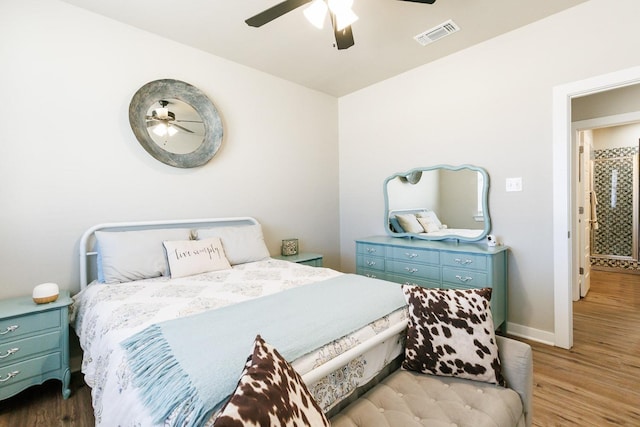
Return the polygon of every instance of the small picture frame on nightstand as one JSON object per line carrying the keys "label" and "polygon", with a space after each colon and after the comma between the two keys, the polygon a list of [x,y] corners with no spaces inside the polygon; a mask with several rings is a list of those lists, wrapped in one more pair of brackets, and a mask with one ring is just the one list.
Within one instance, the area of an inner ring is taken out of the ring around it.
{"label": "small picture frame on nightstand", "polygon": [[283,241],[282,239],[281,254],[284,256],[288,256],[297,255],[298,253],[298,239],[284,239]]}

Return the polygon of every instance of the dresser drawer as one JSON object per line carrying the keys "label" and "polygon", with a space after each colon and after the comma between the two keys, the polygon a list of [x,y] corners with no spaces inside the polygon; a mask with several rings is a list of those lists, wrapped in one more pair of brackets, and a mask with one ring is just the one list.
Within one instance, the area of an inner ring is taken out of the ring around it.
{"label": "dresser drawer", "polygon": [[358,269],[357,274],[367,277],[376,279],[385,280],[391,280],[387,278],[387,274],[382,271],[376,270],[362,269]]}
{"label": "dresser drawer", "polygon": [[434,280],[423,279],[418,277],[412,277],[393,274],[395,275],[388,275],[387,280],[402,284],[411,285],[415,285],[427,288],[438,288],[442,287],[439,281],[434,279]]}
{"label": "dresser drawer", "polygon": [[397,260],[404,260],[416,263],[440,265],[440,252],[431,250],[397,247],[389,247],[387,250],[387,257]]}
{"label": "dresser drawer", "polygon": [[472,288],[477,288],[484,287],[489,285],[488,276],[486,273],[471,270],[459,269],[452,269],[444,268],[442,274],[442,280],[448,288],[448,284],[459,285],[463,285]]}
{"label": "dresser drawer", "polygon": [[357,255],[357,265],[365,269],[372,270],[385,271],[385,259],[383,258],[364,255]]}
{"label": "dresser drawer", "polygon": [[385,253],[385,247],[381,245],[370,244],[362,243],[357,243],[356,250],[357,254],[369,255],[374,256],[384,257]]}
{"label": "dresser drawer", "polygon": [[61,325],[61,317],[59,309],[49,311],[4,319],[0,320],[0,343],[11,341],[17,338],[41,331],[56,328],[60,329]]}
{"label": "dresser drawer", "polygon": [[440,281],[440,267],[400,261],[387,261],[387,271],[395,274],[429,280]]}
{"label": "dresser drawer", "polygon": [[442,264],[446,266],[462,267],[467,268],[479,270],[487,270],[487,257],[483,255],[472,254],[466,253],[462,253],[442,252]]}
{"label": "dresser drawer", "polygon": [[45,334],[12,341],[8,343],[0,343],[0,368],[7,366],[20,360],[36,354],[40,354],[60,349],[62,335],[62,331],[55,331]]}

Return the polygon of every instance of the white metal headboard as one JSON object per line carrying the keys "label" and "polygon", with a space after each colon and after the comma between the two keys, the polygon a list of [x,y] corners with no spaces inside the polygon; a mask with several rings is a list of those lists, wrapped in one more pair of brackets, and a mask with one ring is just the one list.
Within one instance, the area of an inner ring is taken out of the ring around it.
{"label": "white metal headboard", "polygon": [[196,228],[209,227],[236,226],[243,226],[259,224],[257,220],[251,217],[231,217],[227,218],[212,218],[196,219],[174,220],[165,220],[130,222],[105,223],[96,225],[86,230],[81,237],[79,245],[80,267],[80,281],[81,289],[83,289],[97,277],[97,252],[95,248],[96,241],[94,235],[95,231],[125,231],[190,227]]}

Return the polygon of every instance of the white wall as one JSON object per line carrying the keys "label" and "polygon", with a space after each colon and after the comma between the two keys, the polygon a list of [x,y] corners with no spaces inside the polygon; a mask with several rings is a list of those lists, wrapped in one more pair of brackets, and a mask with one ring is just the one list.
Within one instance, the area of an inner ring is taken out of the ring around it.
{"label": "white wall", "polygon": [[[28,294],[36,284],[51,280],[72,291],[78,290],[77,243],[83,231],[94,224],[113,221],[254,215],[263,225],[269,249],[276,255],[282,238],[299,237],[301,249],[324,253],[326,266],[339,266],[337,99],[119,23],[58,1],[11,0],[0,2],[0,201],[0,263],[2,270],[0,298]],[[128,124],[128,105],[135,91],[147,82],[164,77],[184,80],[204,91],[218,107],[226,129],[222,148],[209,164],[197,169],[176,169],[160,163],[145,152],[135,138]]]}
{"label": "white wall", "polygon": [[601,128],[593,130],[593,139],[594,143],[593,147],[595,150],[624,147],[638,147],[640,139],[640,123],[635,123],[631,124]]}
{"label": "white wall", "polygon": [[[490,176],[490,210],[494,234],[511,247],[509,259],[509,319],[511,331],[553,342],[554,314],[552,219],[552,92],[554,86],[638,65],[640,61],[635,53],[640,49],[640,28],[635,21],[640,14],[640,3],[635,0],[591,0],[568,10],[438,61],[403,74],[340,99],[340,204],[342,268],[351,271],[355,269],[354,238],[383,233],[383,201],[381,184],[387,175],[419,166],[469,163],[486,168]],[[523,191],[506,193],[504,180],[509,177],[523,177]]]}

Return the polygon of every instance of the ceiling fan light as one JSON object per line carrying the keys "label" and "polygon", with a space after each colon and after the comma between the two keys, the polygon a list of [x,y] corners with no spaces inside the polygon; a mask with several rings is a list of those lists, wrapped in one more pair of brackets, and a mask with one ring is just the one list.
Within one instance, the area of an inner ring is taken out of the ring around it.
{"label": "ceiling fan light", "polygon": [[346,10],[351,10],[351,9],[353,5],[353,0],[327,0],[328,2],[328,6],[332,13],[337,14],[339,14]]}
{"label": "ceiling fan light", "polygon": [[359,19],[357,15],[350,9],[346,9],[339,12],[341,13],[336,13],[336,30],[340,31],[347,27],[351,25]]}
{"label": "ceiling fan light", "polygon": [[153,133],[161,137],[165,136],[167,133],[167,128],[166,124],[162,123],[159,124],[153,127]]}
{"label": "ceiling fan light", "polygon": [[309,7],[306,8],[303,12],[308,21],[318,29],[322,29],[324,24],[328,8],[324,0],[314,0]]}

